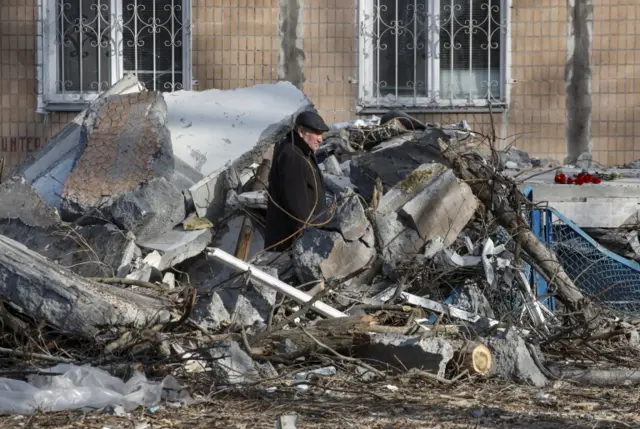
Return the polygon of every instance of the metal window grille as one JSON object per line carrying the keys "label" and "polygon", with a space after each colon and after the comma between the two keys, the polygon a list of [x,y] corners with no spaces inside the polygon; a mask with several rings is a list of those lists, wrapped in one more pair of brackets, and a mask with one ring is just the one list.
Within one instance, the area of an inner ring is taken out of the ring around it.
{"label": "metal window grille", "polygon": [[468,106],[479,107],[504,104],[507,60],[507,34],[509,9],[507,0],[360,0],[360,53],[359,100],[361,106]]}
{"label": "metal window grille", "polygon": [[81,103],[89,101],[123,77],[125,73],[135,73],[148,90],[171,91],[190,88],[191,82],[191,7],[190,0],[46,0],[42,12],[42,35],[43,94],[45,103]]}

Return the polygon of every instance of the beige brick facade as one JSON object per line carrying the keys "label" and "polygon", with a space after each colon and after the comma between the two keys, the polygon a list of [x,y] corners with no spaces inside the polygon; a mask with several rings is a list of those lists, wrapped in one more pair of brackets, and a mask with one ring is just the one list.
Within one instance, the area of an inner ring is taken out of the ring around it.
{"label": "beige brick facade", "polygon": [[[508,111],[493,114],[498,135],[507,137],[502,144],[512,143],[534,156],[563,159],[566,153],[565,64],[567,60],[567,12],[564,1],[559,5],[551,0],[514,0],[511,15],[511,85]],[[278,0],[192,0],[193,34],[192,54],[193,76],[198,82],[197,91],[213,88],[227,89],[275,81],[278,76]],[[624,163],[640,157],[640,126],[635,123],[640,117],[640,73],[637,65],[640,61],[640,41],[635,35],[633,23],[640,14],[640,4],[621,0],[602,6],[595,6],[592,50],[593,78],[592,82],[593,104],[592,127],[594,160],[606,164]],[[9,167],[22,162],[27,155],[74,117],[75,113],[36,114],[36,0],[3,0],[0,5],[0,155]],[[304,0],[305,91],[329,123],[356,118],[358,46],[356,0]],[[488,113],[443,112],[416,115],[427,121],[449,123],[465,119],[477,130],[487,131],[491,123]]]}

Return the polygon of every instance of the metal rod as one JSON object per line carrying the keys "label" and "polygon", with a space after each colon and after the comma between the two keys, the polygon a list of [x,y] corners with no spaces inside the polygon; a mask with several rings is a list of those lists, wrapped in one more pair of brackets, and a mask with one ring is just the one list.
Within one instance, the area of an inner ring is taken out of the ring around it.
{"label": "metal rod", "polygon": [[[244,272],[248,273],[251,279],[267,287],[269,287],[300,303],[305,303],[313,299],[310,295],[291,286],[268,274],[252,265],[240,260],[218,248],[208,248],[207,255],[228,266],[238,272]],[[331,318],[346,317],[348,315],[332,307],[317,300],[310,308],[322,316]]]}

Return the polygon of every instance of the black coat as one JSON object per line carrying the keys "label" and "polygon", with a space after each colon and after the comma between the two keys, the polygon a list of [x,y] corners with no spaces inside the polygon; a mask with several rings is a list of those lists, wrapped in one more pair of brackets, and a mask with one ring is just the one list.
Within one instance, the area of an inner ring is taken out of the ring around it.
{"label": "black coat", "polygon": [[[265,247],[270,251],[283,251],[289,249],[295,240],[301,233],[305,224],[319,224],[330,218],[326,201],[323,179],[314,154],[308,146],[297,133],[290,133],[285,139],[276,145],[269,177],[269,197],[266,222]],[[276,244],[284,240],[284,243]]]}

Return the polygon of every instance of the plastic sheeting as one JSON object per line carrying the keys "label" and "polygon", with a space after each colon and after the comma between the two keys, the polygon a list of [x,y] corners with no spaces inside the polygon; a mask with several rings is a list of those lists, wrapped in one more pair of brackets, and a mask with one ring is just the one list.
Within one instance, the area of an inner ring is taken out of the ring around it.
{"label": "plastic sheeting", "polygon": [[193,402],[189,394],[183,390],[175,378],[167,375],[160,383],[149,382],[143,373],[137,372],[126,382],[100,369],[88,366],[80,366],[61,364],[43,371],[47,373],[63,375],[33,375],[28,377],[28,382],[0,377],[0,414],[31,414],[37,410],[42,412],[84,408],[98,409],[110,406],[122,406],[125,411],[132,411],[140,406],[151,407],[165,400],[186,405]]}

